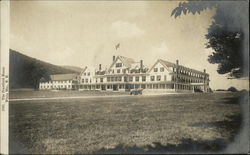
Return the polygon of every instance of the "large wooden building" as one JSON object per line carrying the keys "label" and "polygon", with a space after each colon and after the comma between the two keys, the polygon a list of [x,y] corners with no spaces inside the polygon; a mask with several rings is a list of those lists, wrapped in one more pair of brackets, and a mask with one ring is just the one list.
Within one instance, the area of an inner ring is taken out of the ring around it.
{"label": "large wooden building", "polygon": [[113,91],[129,91],[132,89],[143,89],[143,91],[152,92],[192,92],[199,91],[208,92],[210,88],[209,87],[209,74],[207,74],[205,69],[203,72],[199,71],[179,65],[178,59],[175,64],[161,59],[159,59],[149,68],[144,65],[142,60],[138,61],[134,61],[133,59],[122,56],[113,57],[112,62],[109,68],[103,70],[100,63],[98,69],[92,69],[86,66],[79,75],[71,74],[55,75],[51,75],[51,81],[41,82],[40,85],[40,89],[65,89],[88,90]]}
{"label": "large wooden building", "polygon": [[133,59],[121,56],[113,57],[113,61],[108,69],[103,70],[100,63],[98,70],[92,70],[86,66],[80,75],[78,85],[75,86],[76,89],[83,90],[90,90],[113,91],[130,91],[131,89],[135,89],[140,88],[144,91],[163,92],[191,92],[198,91],[209,92],[209,74],[207,74],[205,69],[203,72],[199,71],[179,65],[178,59],[175,64],[173,63],[159,59],[158,59],[153,66],[149,68],[144,65],[142,59],[138,62],[134,61]]}
{"label": "large wooden building", "polygon": [[39,88],[41,90],[52,90],[50,89],[57,90],[70,90],[75,88],[74,86],[78,84],[78,75],[76,74],[56,74],[54,75],[50,75],[49,80],[45,80],[43,77],[40,81]]}

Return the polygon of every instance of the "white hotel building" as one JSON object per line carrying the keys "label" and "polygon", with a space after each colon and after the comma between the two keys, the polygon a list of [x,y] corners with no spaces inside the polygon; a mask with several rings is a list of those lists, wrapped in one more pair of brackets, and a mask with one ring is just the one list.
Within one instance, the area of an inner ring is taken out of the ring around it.
{"label": "white hotel building", "polygon": [[156,92],[193,92],[198,91],[209,92],[209,74],[207,74],[205,70],[203,72],[199,71],[179,65],[178,59],[175,64],[173,63],[159,59],[156,61],[154,65],[148,68],[144,65],[142,59],[138,62],[134,61],[133,59],[121,56],[113,57],[112,63],[108,69],[103,70],[100,63],[98,70],[92,70],[86,66],[79,75],[69,75],[65,74],[61,75],[52,75],[50,81],[42,81],[40,84],[40,89],[64,89],[87,90],[112,91],[128,91],[139,88],[143,89],[143,92],[149,91]]}
{"label": "white hotel building", "polygon": [[175,63],[168,62],[160,59],[158,59],[152,67],[148,68],[144,65],[142,60],[139,62],[134,61],[133,59],[121,56],[113,57],[113,61],[109,68],[103,71],[100,63],[98,71],[92,71],[87,67],[81,72],[78,85],[75,86],[75,89],[84,90],[91,90],[114,91],[129,91],[132,89],[141,88],[145,91],[149,91],[172,92],[193,92],[197,90],[200,90],[204,92],[209,92],[209,76],[204,69],[203,72],[192,69],[179,65],[178,59]]}
{"label": "white hotel building", "polygon": [[43,78],[40,80],[39,87],[40,90],[52,90],[50,89],[59,90],[69,90],[73,89],[74,85],[77,85],[79,80],[78,79],[77,80],[78,76],[77,74],[57,74],[55,75],[50,75],[50,80],[45,80],[45,78]]}

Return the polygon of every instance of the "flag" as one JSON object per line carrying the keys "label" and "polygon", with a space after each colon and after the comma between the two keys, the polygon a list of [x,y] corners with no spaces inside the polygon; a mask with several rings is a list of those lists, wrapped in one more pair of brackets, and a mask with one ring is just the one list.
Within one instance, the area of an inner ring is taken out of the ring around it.
{"label": "flag", "polygon": [[119,43],[115,46],[116,50],[120,47],[120,43]]}

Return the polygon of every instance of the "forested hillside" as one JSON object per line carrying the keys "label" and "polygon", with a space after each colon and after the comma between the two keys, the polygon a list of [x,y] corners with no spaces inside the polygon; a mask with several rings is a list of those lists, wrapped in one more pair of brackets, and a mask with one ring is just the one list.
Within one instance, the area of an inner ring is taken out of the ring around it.
{"label": "forested hillside", "polygon": [[39,80],[43,77],[48,79],[50,74],[61,74],[74,73],[78,73],[78,71],[66,68],[48,63],[25,55],[18,52],[14,50],[10,49],[10,59],[9,63],[10,75],[10,89],[17,88],[38,88],[39,84]]}

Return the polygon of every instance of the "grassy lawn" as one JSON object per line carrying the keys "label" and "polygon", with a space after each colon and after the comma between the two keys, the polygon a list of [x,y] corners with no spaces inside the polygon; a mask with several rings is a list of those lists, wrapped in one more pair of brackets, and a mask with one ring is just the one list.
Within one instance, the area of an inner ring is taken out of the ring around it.
{"label": "grassy lawn", "polygon": [[[241,95],[238,93],[216,93],[212,94],[187,94],[156,96],[135,96],[131,97],[84,99],[76,99],[28,101],[14,101],[10,102],[10,152],[15,153],[49,153],[60,153],[64,154],[83,153],[128,152],[153,152],[160,148],[163,152],[170,151],[192,151],[193,147],[197,150],[217,151],[221,149],[231,142],[241,125],[241,114],[239,101]],[[10,97],[14,98],[21,95],[13,93]]]}
{"label": "grassy lawn", "polygon": [[128,92],[107,92],[93,91],[89,91],[65,90],[55,91],[49,90],[45,90],[37,91],[39,90],[33,91],[27,90],[29,91],[10,91],[10,99],[14,99],[31,98],[39,98],[56,97],[61,97],[59,96],[66,97],[83,96],[102,96],[119,95],[127,95],[130,93]]}

